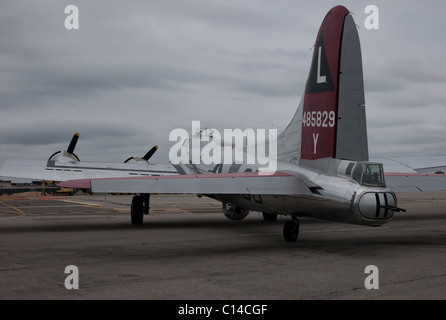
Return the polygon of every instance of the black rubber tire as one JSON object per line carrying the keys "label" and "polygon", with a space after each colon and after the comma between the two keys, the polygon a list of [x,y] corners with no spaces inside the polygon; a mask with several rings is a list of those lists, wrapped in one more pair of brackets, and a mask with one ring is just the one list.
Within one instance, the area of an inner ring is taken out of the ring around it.
{"label": "black rubber tire", "polygon": [[132,198],[131,209],[131,223],[135,225],[138,225],[143,224],[143,219],[144,215],[143,210],[144,206],[142,197],[138,195],[139,196],[135,196]]}
{"label": "black rubber tire", "polygon": [[296,242],[299,232],[299,224],[298,220],[288,220],[284,225],[283,230],[283,234],[285,241],[290,242]]}

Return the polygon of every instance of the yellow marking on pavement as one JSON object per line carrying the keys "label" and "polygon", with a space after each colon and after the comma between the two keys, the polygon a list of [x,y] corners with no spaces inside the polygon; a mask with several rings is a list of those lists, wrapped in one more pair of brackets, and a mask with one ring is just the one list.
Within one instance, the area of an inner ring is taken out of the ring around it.
{"label": "yellow marking on pavement", "polygon": [[93,203],[77,201],[69,200],[61,200],[64,202],[79,204],[85,205],[86,206],[101,207],[101,206],[102,205]]}
{"label": "yellow marking on pavement", "polygon": [[12,210],[16,210],[12,212],[14,213],[18,213],[20,215],[28,215],[27,213],[11,205],[5,203],[1,201],[0,200],[0,204],[1,204],[5,206],[14,209]]}

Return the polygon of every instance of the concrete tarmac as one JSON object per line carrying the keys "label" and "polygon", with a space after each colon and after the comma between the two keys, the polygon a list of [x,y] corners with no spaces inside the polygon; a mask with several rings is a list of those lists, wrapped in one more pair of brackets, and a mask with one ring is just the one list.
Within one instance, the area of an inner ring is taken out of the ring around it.
{"label": "concrete tarmac", "polygon": [[[208,198],[182,195],[151,196],[151,215],[145,216],[143,225],[131,226],[129,213],[131,196],[115,196],[107,195],[60,197],[32,197],[24,198],[0,197],[0,299],[240,299],[279,299],[283,300],[308,299],[446,299],[446,192],[431,192],[426,193],[399,194],[399,206],[407,209],[407,213],[397,213],[391,222],[381,227],[375,228],[323,221],[310,218],[301,218],[299,240],[295,243],[285,243],[282,234],[283,223],[289,218],[281,217],[275,222],[265,222],[259,213],[253,212],[243,221],[230,221],[221,213],[221,203]],[[64,269],[71,265],[77,266],[80,289],[66,289],[65,282],[72,284],[73,273]],[[370,273],[365,273],[366,267],[371,265],[377,267]],[[372,284],[378,289],[366,289]]]}

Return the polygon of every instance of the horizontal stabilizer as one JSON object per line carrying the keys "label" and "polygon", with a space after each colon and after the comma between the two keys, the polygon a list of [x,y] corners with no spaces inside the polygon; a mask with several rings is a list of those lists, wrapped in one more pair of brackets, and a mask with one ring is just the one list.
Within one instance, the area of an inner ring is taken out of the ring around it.
{"label": "horizontal stabilizer", "polygon": [[157,176],[147,177],[136,177],[101,179],[86,179],[67,181],[59,184],[58,186],[76,188],[87,188],[91,187],[92,192],[99,193],[112,193],[116,192],[125,193],[174,193],[203,194],[259,194],[282,195],[310,194],[311,192],[305,183],[298,177],[282,172],[277,172],[271,175],[262,175],[256,172],[246,172],[242,173],[203,174],[195,175]]}
{"label": "horizontal stabilizer", "polygon": [[411,173],[385,173],[386,186],[395,192],[408,192],[431,191],[446,191],[446,174],[433,174]]}

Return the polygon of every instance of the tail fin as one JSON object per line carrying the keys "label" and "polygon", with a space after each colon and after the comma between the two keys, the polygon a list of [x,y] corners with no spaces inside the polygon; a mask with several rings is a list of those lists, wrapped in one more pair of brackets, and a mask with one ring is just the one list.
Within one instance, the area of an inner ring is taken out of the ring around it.
{"label": "tail fin", "polygon": [[286,139],[300,139],[300,147],[298,142],[285,141],[285,146],[288,145],[287,153],[291,155],[289,145],[301,149],[295,151],[292,157],[312,160],[327,157],[355,160],[368,160],[368,152],[363,77],[361,52],[358,33],[353,19],[346,8],[342,6],[336,6],[330,10],[324,19],[317,35],[310,71],[307,79],[304,96],[298,110],[287,129],[281,134]]}

